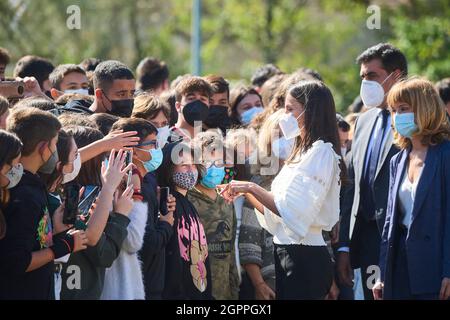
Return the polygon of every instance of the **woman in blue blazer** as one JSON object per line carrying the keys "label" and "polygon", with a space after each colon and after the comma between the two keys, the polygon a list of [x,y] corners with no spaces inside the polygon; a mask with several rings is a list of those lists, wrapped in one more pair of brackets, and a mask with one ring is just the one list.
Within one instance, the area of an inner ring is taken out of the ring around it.
{"label": "woman in blue blazer", "polygon": [[388,204],[380,251],[380,263],[381,279],[373,289],[375,299],[400,299],[404,300],[427,299],[449,299],[450,293],[450,128],[446,115],[445,108],[431,82],[422,79],[414,78],[396,84],[389,92],[387,102],[391,109],[395,132],[394,137],[401,151],[391,159]]}

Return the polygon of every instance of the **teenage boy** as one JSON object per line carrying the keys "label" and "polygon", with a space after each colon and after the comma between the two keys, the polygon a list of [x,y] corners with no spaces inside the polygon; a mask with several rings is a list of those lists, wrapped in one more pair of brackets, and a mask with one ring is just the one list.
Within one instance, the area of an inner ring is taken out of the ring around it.
{"label": "teenage boy", "polygon": [[72,252],[85,249],[86,237],[83,231],[67,231],[68,227],[62,224],[62,208],[58,209],[54,216],[52,222],[47,206],[48,194],[44,183],[39,176],[39,172],[49,174],[53,172],[58,161],[58,155],[56,146],[61,125],[56,117],[49,113],[29,106],[25,105],[11,114],[8,120],[7,130],[14,133],[22,140],[23,148],[20,161],[24,169],[22,177],[18,185],[10,190],[10,201],[4,211],[7,227],[6,237],[0,241],[0,299],[40,299],[54,299],[53,277],[54,269],[54,260]]}
{"label": "teenage boy", "polygon": [[96,68],[94,72],[93,81],[95,97],[94,102],[89,109],[95,113],[108,113],[120,117],[130,117],[132,113],[134,103],[135,83],[135,79],[131,70],[121,62],[112,60],[108,60],[100,63]]}
{"label": "teenage boy", "polygon": [[89,83],[86,73],[80,66],[73,64],[64,64],[56,67],[53,71],[49,76],[51,88],[50,92],[53,99],[57,100],[56,99],[64,94],[71,93],[76,93],[86,95],[88,95],[88,91]]}
{"label": "teenage boy", "polygon": [[210,99],[210,104],[209,113],[207,119],[205,120],[205,124],[207,128],[219,128],[224,135],[227,129],[231,128],[231,120],[229,117],[228,112],[230,104],[229,99],[229,84],[223,77],[215,75],[210,75],[205,77],[205,80],[211,85],[212,91],[212,95]]}
{"label": "teenage boy", "polygon": [[194,126],[200,125],[200,131],[206,119],[207,119],[209,112],[210,99],[213,91],[210,84],[203,78],[196,76],[188,76],[180,81],[176,88],[176,98],[175,107],[178,114],[178,119],[175,125],[171,130],[171,135],[168,142],[174,142],[182,139],[189,140],[194,137]]}

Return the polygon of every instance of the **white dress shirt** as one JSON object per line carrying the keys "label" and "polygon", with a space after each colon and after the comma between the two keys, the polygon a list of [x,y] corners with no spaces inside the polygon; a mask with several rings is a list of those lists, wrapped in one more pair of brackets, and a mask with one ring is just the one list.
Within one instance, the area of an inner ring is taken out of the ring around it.
{"label": "white dress shirt", "polygon": [[297,157],[296,162],[284,165],[282,169],[272,183],[271,189],[280,217],[264,206],[264,215],[257,213],[258,220],[262,227],[274,235],[274,244],[298,244],[316,246],[327,246],[322,235],[322,230],[330,231],[339,219],[340,170],[339,163],[341,158],[334,151],[331,143],[325,143],[321,140],[317,140],[308,151]]}

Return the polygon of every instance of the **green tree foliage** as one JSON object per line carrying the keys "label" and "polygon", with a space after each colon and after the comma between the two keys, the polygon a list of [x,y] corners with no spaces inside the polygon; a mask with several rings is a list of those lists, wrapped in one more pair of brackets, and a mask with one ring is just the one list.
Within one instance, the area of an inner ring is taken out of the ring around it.
{"label": "green tree foliage", "polygon": [[[348,0],[202,0],[202,61],[204,74],[214,73],[223,75],[230,80],[249,79],[256,67],[269,62],[274,63],[287,73],[302,67],[308,67],[318,70],[333,91],[338,109],[343,111],[359,93],[359,69],[355,62],[356,56],[366,48],[379,42],[391,42],[404,51],[409,61],[410,73],[422,75],[434,81],[449,76],[450,68],[449,32],[450,28],[448,0],[416,0],[378,1]],[[134,68],[143,56],[155,56],[164,59],[169,65],[172,78],[190,71],[190,56],[191,0],[138,0],[134,1],[110,0],[0,0],[0,45],[9,49],[15,60],[26,54],[35,54],[50,58],[55,64],[72,62],[77,63],[86,57],[121,60]],[[69,16],[66,11],[70,5],[79,5],[81,12],[81,30],[69,30],[65,23]],[[366,8],[372,3],[381,7],[381,29],[367,29],[366,22],[371,14]],[[7,74],[11,75],[13,66],[9,66]]]}

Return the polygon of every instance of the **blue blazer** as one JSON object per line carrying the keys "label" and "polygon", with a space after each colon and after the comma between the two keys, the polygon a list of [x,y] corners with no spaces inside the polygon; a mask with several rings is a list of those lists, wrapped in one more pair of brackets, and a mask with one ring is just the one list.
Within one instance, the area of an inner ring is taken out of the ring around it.
{"label": "blue blazer", "polygon": [[[422,294],[439,293],[443,277],[450,277],[450,141],[446,141],[441,144],[429,147],[421,177],[418,184],[414,201],[411,224],[406,239],[407,260],[411,294]],[[392,275],[396,235],[397,237],[400,214],[398,207],[398,191],[407,167],[407,162],[410,150],[402,150],[391,159],[390,166],[390,178],[388,204],[380,251],[380,263],[381,279],[384,283],[384,298],[389,299],[392,295]]]}

